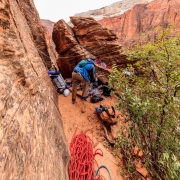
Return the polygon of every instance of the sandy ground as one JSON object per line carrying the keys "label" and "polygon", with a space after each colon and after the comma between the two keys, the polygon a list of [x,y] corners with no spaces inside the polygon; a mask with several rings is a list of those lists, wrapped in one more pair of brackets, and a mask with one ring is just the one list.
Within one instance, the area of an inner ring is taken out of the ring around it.
{"label": "sandy ground", "polygon": [[[103,130],[101,122],[95,110],[95,107],[99,107],[101,103],[103,105],[108,105],[110,106],[115,104],[115,97],[109,97],[100,102],[94,104],[90,102],[90,98],[89,97],[87,101],[82,101],[78,96],[76,99],[76,103],[72,105],[71,98],[71,92],[70,95],[66,97],[62,96],[64,95],[59,95],[58,99],[58,103],[63,122],[64,129],[68,144],[70,144],[72,137],[76,130],[77,128],[77,133],[83,131],[83,132],[87,130],[91,129],[93,133],[93,139],[95,145],[94,149],[100,148],[103,152],[103,157],[98,155],[97,154],[95,158],[97,161],[99,166],[104,165],[108,168],[111,174],[113,180],[121,180],[124,178],[119,174],[121,173],[120,162],[121,161],[120,157],[113,152],[112,149],[109,144],[105,138],[104,130]],[[102,177],[103,180],[109,180],[109,176],[106,170],[104,169],[100,169],[100,173]],[[92,135],[91,131],[89,135],[90,136]]]}

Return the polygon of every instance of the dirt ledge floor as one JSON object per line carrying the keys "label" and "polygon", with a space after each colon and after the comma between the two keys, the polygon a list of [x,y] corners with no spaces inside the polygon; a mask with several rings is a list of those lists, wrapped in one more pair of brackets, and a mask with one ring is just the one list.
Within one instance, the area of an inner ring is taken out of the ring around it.
{"label": "dirt ledge floor", "polygon": [[[66,97],[63,95],[59,95],[58,98],[58,104],[62,118],[64,131],[69,145],[70,143],[73,135],[77,127],[78,129],[77,133],[78,132],[83,131],[83,132],[87,130],[92,129],[94,138],[93,139],[95,145],[95,149],[99,148],[102,149],[103,153],[103,157],[98,155],[95,156],[96,161],[97,161],[99,166],[104,165],[108,168],[111,174],[113,180],[121,180],[125,179],[121,176],[122,169],[121,168],[122,161],[121,157],[116,154],[119,154],[119,152],[112,151],[111,147],[105,138],[104,130],[103,130],[101,122],[95,110],[95,107],[99,107],[101,103],[103,105],[107,105],[111,106],[115,104],[117,97],[114,96],[106,98],[102,101],[94,104],[90,102],[90,98],[89,97],[87,101],[82,101],[78,96],[76,99],[76,103],[72,105],[71,97],[72,99],[72,95],[70,92],[70,95]],[[107,172],[103,167],[100,171],[101,176],[101,180],[109,180],[109,176]],[[115,151],[119,151],[118,149]]]}

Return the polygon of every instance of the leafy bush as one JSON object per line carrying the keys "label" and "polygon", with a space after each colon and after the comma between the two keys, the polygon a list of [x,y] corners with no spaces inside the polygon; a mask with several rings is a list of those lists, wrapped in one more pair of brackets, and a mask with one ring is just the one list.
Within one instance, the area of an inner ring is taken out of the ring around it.
{"label": "leafy bush", "polygon": [[119,70],[115,64],[109,77],[109,84],[116,87],[116,91],[119,95],[118,104],[119,109],[124,112],[128,124],[128,128],[127,132],[121,132],[119,136],[119,146],[121,147],[126,163],[127,167],[130,167],[129,172],[135,171],[135,168],[131,167],[134,161],[133,152],[131,153],[133,147],[138,146],[144,151],[145,163],[146,167],[156,179],[179,179],[180,169],[180,110],[179,112],[180,104],[180,37],[173,38],[169,36],[170,28],[164,29],[157,29],[158,35],[154,41],[141,46],[137,46],[133,49],[127,51],[127,55],[130,61],[139,60],[134,64],[129,66],[130,69],[134,69],[134,74],[129,75]]}

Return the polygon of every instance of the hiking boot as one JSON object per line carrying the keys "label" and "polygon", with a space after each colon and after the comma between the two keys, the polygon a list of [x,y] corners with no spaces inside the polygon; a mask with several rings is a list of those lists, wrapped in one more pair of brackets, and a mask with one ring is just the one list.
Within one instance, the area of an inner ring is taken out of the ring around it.
{"label": "hiking boot", "polygon": [[75,104],[75,99],[72,99],[72,104]]}
{"label": "hiking boot", "polygon": [[88,95],[84,97],[81,97],[82,100],[85,100],[90,96]]}

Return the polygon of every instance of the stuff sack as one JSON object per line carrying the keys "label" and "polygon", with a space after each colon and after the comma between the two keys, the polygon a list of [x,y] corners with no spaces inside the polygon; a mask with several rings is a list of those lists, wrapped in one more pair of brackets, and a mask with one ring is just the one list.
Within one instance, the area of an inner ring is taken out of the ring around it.
{"label": "stuff sack", "polygon": [[93,88],[95,89],[90,90],[89,94],[93,95],[98,96],[100,97],[102,94],[98,88]]}
{"label": "stuff sack", "polygon": [[95,96],[92,96],[90,100],[92,102],[90,103],[95,103],[103,100],[104,99],[99,96],[93,95]]}

